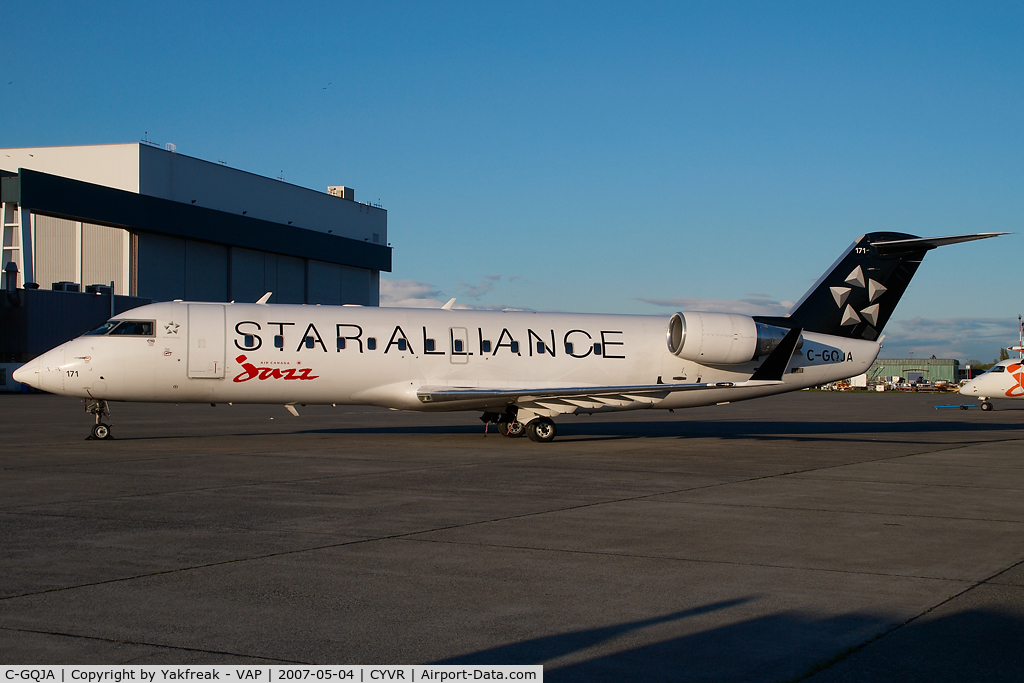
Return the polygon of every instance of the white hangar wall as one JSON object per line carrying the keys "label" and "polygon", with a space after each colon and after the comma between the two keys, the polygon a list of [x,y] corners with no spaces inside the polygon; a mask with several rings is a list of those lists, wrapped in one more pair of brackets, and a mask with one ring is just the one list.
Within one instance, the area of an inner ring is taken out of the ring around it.
{"label": "white hangar wall", "polygon": [[338,235],[387,245],[386,211],[371,205],[347,200],[314,190],[146,145],[139,145],[138,193],[237,214],[245,211],[248,216],[274,222]]}

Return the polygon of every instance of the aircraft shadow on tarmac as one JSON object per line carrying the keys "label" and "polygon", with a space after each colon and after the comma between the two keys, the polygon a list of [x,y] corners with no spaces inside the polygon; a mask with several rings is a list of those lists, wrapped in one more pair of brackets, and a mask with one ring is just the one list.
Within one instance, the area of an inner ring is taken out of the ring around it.
{"label": "aircraft shadow on tarmac", "polygon": [[[820,619],[789,613],[756,618],[701,632],[545,670],[545,680],[557,682],[647,680],[724,681],[809,680],[813,682],[898,680],[903,681],[1024,681],[1024,619],[991,610],[971,610],[927,621],[914,621],[872,642],[873,637],[892,629],[892,620],[860,613]],[[436,662],[440,664],[537,664],[585,650],[635,630],[727,608],[753,598],[740,598],[650,619],[523,641]],[[856,643],[852,647],[836,650],[838,643]]]}
{"label": "aircraft shadow on tarmac", "polygon": [[[587,421],[583,418],[577,422],[565,420],[558,423],[558,440],[625,439],[642,437],[657,438],[733,438],[794,439],[827,436],[842,440],[843,436],[926,434],[930,433],[997,434],[1023,430],[1024,425],[987,422],[946,421],[864,422],[711,420],[707,421]],[[299,430],[295,433],[355,434],[429,434],[444,435],[464,434],[483,435],[483,425],[440,425],[352,427],[308,430]],[[488,435],[503,438],[493,428]]]}

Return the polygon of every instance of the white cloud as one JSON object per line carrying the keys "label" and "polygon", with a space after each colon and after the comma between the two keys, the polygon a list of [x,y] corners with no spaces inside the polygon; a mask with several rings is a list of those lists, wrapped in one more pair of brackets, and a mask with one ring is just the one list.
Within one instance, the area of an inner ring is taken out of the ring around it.
{"label": "white cloud", "polygon": [[433,285],[412,280],[392,280],[380,277],[380,305],[387,307],[438,308],[447,301],[440,290]]}
{"label": "white cloud", "polygon": [[[386,307],[427,308],[439,308],[451,298],[433,284],[411,280],[392,280],[380,277],[380,306]],[[482,310],[531,310],[533,309],[515,308],[499,304],[480,306],[470,306],[457,301],[452,308],[459,309]],[[496,281],[501,275],[493,275],[480,282]]]}
{"label": "white cloud", "polygon": [[484,279],[479,280],[477,285],[470,285],[459,280],[457,280],[460,290],[460,294],[467,297],[475,299],[492,291],[497,283],[503,277],[499,274],[487,275]]}
{"label": "white cloud", "polygon": [[695,311],[736,313],[750,315],[765,315],[778,316],[787,313],[794,303],[790,301],[776,301],[764,295],[756,294],[750,298],[726,300],[692,297],[681,297],[666,299],[655,299],[639,298],[638,300],[654,305],[684,311]]}

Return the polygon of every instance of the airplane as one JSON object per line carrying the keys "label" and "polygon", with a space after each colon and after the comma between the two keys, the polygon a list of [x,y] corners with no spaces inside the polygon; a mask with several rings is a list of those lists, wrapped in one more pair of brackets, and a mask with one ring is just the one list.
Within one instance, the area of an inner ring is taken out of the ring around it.
{"label": "airplane", "polygon": [[970,380],[958,390],[960,394],[979,397],[981,399],[980,408],[984,411],[990,411],[994,408],[989,398],[1010,399],[1024,399],[1024,324],[1019,316],[1020,341],[1018,346],[1008,347],[1007,350],[1020,352],[1020,358],[1004,360],[997,363],[984,373]]}
{"label": "airplane", "polygon": [[33,359],[15,371],[13,379],[43,391],[86,399],[95,423],[89,438],[111,439],[109,401],[244,403],[282,404],[296,416],[295,404],[366,404],[402,410],[433,411],[479,411],[485,424],[496,424],[503,435],[548,443],[556,437],[553,416],[655,408],[670,409],[727,403],[795,391],[865,373],[880,351],[880,333],[928,250],[945,245],[988,238],[1007,233],[983,233],[931,238],[879,231],[859,237],[786,315],[777,317],[694,311],[660,315],[573,314],[453,309],[454,298],[439,309],[267,304],[270,292],[255,303],[160,302],[118,314],[102,325]]}

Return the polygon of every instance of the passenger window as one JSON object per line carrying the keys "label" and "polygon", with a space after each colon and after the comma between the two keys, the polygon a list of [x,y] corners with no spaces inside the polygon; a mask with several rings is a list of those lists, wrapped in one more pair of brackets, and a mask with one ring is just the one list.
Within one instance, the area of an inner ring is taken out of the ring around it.
{"label": "passenger window", "polygon": [[516,341],[512,341],[510,344],[510,348],[512,353],[514,353],[518,354],[519,352],[519,343]]}
{"label": "passenger window", "polygon": [[454,349],[455,353],[464,353],[464,347],[463,340],[457,338],[454,342]]}
{"label": "passenger window", "polygon": [[602,344],[598,343],[593,344],[594,354],[600,356],[602,353]]}
{"label": "passenger window", "polygon": [[[435,349],[435,339],[425,339],[425,350],[428,352],[433,352]],[[400,347],[400,350],[405,350]]]}
{"label": "passenger window", "polygon": [[338,337],[337,340],[337,348],[339,351],[345,349],[346,345],[346,339],[343,337]]}
{"label": "passenger window", "polygon": [[305,340],[305,346],[307,349],[311,349],[315,348],[315,338],[312,336],[306,336],[304,342]]}
{"label": "passenger window", "polygon": [[276,348],[283,349],[284,343],[284,339],[283,335],[275,335],[274,340],[274,345]]}
{"label": "passenger window", "polygon": [[568,356],[573,354],[573,343],[571,342],[566,342],[565,345],[565,352]]}
{"label": "passenger window", "polygon": [[406,351],[407,349],[407,340],[403,338],[402,338],[398,340],[397,341],[397,345],[400,351]]}
{"label": "passenger window", "polygon": [[540,341],[536,343],[536,349],[538,354],[543,354],[545,351],[545,343],[542,341]]}
{"label": "passenger window", "polygon": [[255,342],[254,335],[244,335],[244,342],[243,340],[244,345],[248,350],[255,346]]}
{"label": "passenger window", "polygon": [[370,336],[366,341],[368,350],[375,350],[377,346],[376,338]]}
{"label": "passenger window", "polygon": [[491,353],[491,340],[481,340],[481,353]]}

